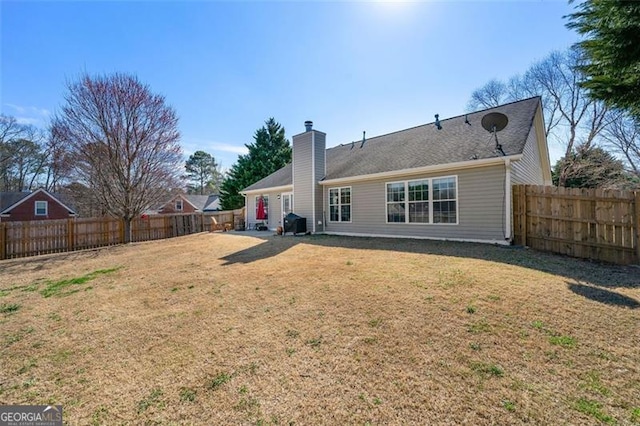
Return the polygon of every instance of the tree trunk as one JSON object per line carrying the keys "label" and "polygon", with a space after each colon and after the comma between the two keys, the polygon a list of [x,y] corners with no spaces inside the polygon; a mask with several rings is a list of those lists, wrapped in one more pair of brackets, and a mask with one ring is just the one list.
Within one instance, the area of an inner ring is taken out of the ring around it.
{"label": "tree trunk", "polygon": [[124,242],[126,243],[130,243],[132,239],[132,225],[131,227],[132,219],[130,218],[124,218]]}

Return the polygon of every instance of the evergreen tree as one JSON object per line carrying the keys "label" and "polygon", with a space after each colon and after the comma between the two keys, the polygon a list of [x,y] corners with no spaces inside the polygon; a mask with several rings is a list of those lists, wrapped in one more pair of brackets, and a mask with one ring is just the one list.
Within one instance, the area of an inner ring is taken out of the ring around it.
{"label": "evergreen tree", "polygon": [[244,206],[244,198],[239,192],[249,186],[283,167],[291,161],[292,148],[289,142],[285,137],[285,129],[271,117],[266,121],[264,126],[256,130],[253,143],[245,145],[249,150],[248,154],[239,156],[238,160],[229,171],[221,186],[221,205],[223,210],[237,209]]}
{"label": "evergreen tree", "polygon": [[202,195],[218,192],[222,177],[217,164],[213,156],[203,151],[197,151],[189,157],[185,164],[186,174],[190,182],[187,192]]}
{"label": "evergreen tree", "polygon": [[565,156],[558,161],[553,168],[552,175],[554,185],[558,185],[560,176],[564,174],[567,178],[562,186],[574,188],[594,188],[615,189],[631,185],[630,175],[625,171],[623,163],[605,150],[599,147],[580,145],[576,150],[571,152],[569,156]]}
{"label": "evergreen tree", "polygon": [[640,117],[640,2],[615,0],[587,0],[577,5],[577,11],[569,16],[570,22],[566,25],[586,37],[579,44],[586,56],[587,64],[581,67],[587,79],[582,84],[588,89],[594,98],[605,101],[608,105],[627,110],[637,117]]}

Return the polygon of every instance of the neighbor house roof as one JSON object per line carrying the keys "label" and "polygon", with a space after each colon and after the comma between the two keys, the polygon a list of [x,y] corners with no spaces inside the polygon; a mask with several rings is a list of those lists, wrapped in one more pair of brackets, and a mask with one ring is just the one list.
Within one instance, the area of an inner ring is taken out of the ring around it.
{"label": "neighbor house roof", "polygon": [[41,192],[46,194],[55,200],[72,214],[76,214],[75,210],[66,203],[62,201],[60,195],[51,193],[43,189],[39,189],[33,192],[0,192],[0,214],[5,214],[14,209],[18,205],[30,198],[36,194]]}
{"label": "neighbor house roof", "polygon": [[[326,150],[326,175],[323,180],[347,178],[365,175],[491,158],[502,156],[494,150],[496,146],[494,136],[481,126],[482,117],[491,112],[500,112],[508,117],[508,125],[498,133],[498,139],[506,156],[522,154],[527,138],[531,129],[536,111],[540,104],[540,97],[531,98],[451,118],[440,120],[441,129],[437,128],[434,122],[416,127],[366,139],[364,144],[360,141],[339,145]],[[292,185],[292,168],[290,164],[245,189],[249,191],[288,185]]]}
{"label": "neighbor house roof", "polygon": [[[208,211],[218,210],[220,205],[216,202],[219,200],[219,195],[214,194],[208,195],[184,194],[183,193],[175,195],[170,199],[161,205],[164,206],[171,203],[179,197],[183,199],[193,206],[197,210],[199,210],[203,212]],[[158,208],[161,209],[162,207]]]}
{"label": "neighbor house roof", "polygon": [[215,210],[214,204],[219,197],[218,195],[203,195],[187,194],[182,196],[196,208],[202,211]]}
{"label": "neighbor house roof", "polygon": [[0,213],[4,212],[5,209],[16,204],[21,200],[31,194],[28,192],[0,192]]}

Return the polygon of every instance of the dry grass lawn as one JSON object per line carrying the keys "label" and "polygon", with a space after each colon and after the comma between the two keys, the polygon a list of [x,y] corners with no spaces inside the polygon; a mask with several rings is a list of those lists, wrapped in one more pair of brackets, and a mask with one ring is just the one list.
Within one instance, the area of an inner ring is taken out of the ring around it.
{"label": "dry grass lawn", "polygon": [[240,234],[216,233],[74,253],[0,262],[0,404],[61,403],[69,424],[247,424],[264,425],[351,424],[640,424],[640,269],[608,266],[520,249],[456,243],[319,236],[257,238]]}

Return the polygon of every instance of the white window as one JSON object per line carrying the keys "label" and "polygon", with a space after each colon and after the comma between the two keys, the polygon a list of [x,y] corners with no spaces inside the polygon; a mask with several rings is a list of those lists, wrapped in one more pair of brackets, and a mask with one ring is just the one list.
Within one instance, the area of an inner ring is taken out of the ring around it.
{"label": "white window", "polygon": [[406,222],[406,213],[405,215],[406,208],[405,204],[406,200],[405,193],[405,182],[401,182],[397,183],[387,183],[387,222],[395,222],[402,223]]}
{"label": "white window", "polygon": [[457,183],[455,177],[449,177],[445,178],[432,179],[433,193],[433,223],[457,223]]}
{"label": "white window", "polygon": [[38,216],[47,216],[48,212],[48,202],[46,201],[35,201],[35,215]]}
{"label": "white window", "polygon": [[[255,204],[256,220],[261,221],[268,221],[268,211],[269,199],[268,195],[261,195],[255,197]],[[263,215],[264,215],[261,219],[259,213],[260,201],[261,197],[263,201]]]}
{"label": "white window", "polygon": [[341,188],[329,188],[329,222],[351,222],[351,187],[345,187]]}
{"label": "white window", "polygon": [[183,200],[181,199],[176,199],[175,204],[175,210],[178,211],[182,211],[183,209]]}
{"label": "white window", "polygon": [[398,223],[457,224],[458,217],[457,210],[457,176],[449,177],[425,179],[386,183],[386,199],[387,223]]}

